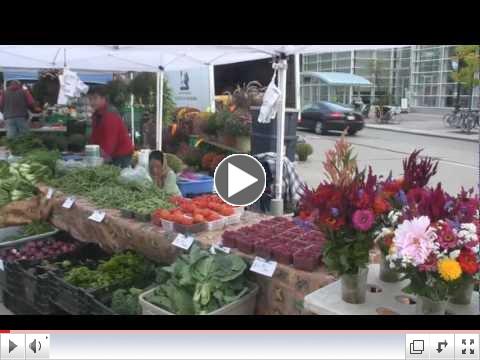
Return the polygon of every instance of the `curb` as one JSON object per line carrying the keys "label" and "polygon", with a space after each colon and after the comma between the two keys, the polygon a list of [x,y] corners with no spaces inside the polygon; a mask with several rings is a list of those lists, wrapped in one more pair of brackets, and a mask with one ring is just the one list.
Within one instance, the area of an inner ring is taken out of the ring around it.
{"label": "curb", "polygon": [[437,133],[433,133],[419,130],[399,129],[387,128],[383,126],[379,125],[365,124],[365,127],[378,130],[394,132],[411,134],[415,135],[431,137],[441,138],[454,140],[478,143],[478,137],[472,138],[465,138],[460,136],[452,135],[446,135]]}

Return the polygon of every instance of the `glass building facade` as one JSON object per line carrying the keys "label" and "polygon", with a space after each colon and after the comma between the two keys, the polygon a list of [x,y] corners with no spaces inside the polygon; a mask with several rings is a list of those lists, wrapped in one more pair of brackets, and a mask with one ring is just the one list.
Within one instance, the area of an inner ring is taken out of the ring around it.
{"label": "glass building facade", "polygon": [[[452,76],[452,59],[455,55],[455,46],[449,45],[417,45],[411,47],[375,50],[366,50],[346,52],[311,54],[302,57],[302,72],[344,72],[359,75],[369,80],[373,86],[363,88],[329,87],[314,78],[302,78],[301,92],[303,104],[329,99],[341,103],[351,103],[354,97],[360,96],[365,103],[380,101],[399,106],[402,98],[407,98],[410,106],[421,108],[446,108],[453,107],[457,100],[457,85]],[[477,108],[479,104],[479,89],[470,90],[460,86],[460,94],[459,98],[461,107],[468,107],[472,102],[472,107]]]}

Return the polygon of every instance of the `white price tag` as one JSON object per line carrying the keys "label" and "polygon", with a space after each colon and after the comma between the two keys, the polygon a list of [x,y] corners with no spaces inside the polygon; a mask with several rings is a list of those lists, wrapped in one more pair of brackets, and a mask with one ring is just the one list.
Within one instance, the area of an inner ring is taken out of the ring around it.
{"label": "white price tag", "polygon": [[182,234],[178,234],[174,241],[171,244],[182,249],[187,250],[191,247],[194,241],[194,238],[190,236],[186,236]]}
{"label": "white price tag", "polygon": [[226,254],[230,254],[231,250],[231,248],[222,246],[217,244],[216,246],[215,244],[211,246],[210,251],[212,254],[216,254],[216,250],[217,250]]}
{"label": "white price tag", "polygon": [[92,213],[92,214],[88,219],[96,222],[101,223],[104,219],[106,215],[105,212],[99,211],[97,210]]}
{"label": "white price tag", "polygon": [[4,266],[3,260],[1,258],[0,260],[0,271],[5,271]]}
{"label": "white price tag", "polygon": [[258,257],[256,257],[250,268],[250,271],[269,277],[272,277],[275,271],[277,266],[277,262],[275,261],[268,261],[262,258]]}
{"label": "white price tag", "polygon": [[52,199],[53,195],[55,190],[53,188],[49,188],[47,193],[46,197],[48,200]]}
{"label": "white price tag", "polygon": [[75,202],[75,198],[73,197],[68,197],[63,204],[62,207],[67,209],[71,209]]}

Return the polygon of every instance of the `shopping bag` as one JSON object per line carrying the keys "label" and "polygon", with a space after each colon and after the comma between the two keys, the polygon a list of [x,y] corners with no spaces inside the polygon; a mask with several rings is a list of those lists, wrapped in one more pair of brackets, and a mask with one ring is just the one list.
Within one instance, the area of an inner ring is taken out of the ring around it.
{"label": "shopping bag", "polygon": [[263,97],[263,102],[260,111],[259,116],[257,121],[260,123],[270,123],[271,119],[276,117],[277,104],[280,97],[281,93],[280,89],[276,86],[275,82],[277,74],[277,70],[275,70],[271,81],[267,88],[267,89]]}

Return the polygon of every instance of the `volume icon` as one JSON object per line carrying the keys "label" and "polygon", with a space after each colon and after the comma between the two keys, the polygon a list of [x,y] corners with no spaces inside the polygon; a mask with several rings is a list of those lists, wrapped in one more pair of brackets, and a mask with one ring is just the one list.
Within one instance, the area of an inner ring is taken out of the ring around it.
{"label": "volume icon", "polygon": [[29,347],[35,355],[38,351],[42,350],[41,349],[41,342],[34,339],[29,345]]}

